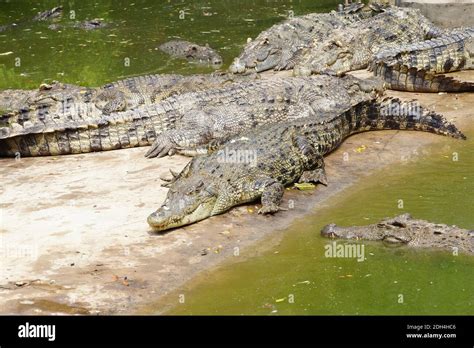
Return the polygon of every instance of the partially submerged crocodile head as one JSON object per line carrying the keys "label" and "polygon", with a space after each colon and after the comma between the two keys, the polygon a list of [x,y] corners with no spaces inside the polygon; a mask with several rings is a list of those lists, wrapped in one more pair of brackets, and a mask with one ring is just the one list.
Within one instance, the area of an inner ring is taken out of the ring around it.
{"label": "partially submerged crocodile head", "polygon": [[40,12],[32,19],[35,21],[44,21],[58,18],[62,16],[63,10],[62,6],[58,6],[46,11]]}
{"label": "partially submerged crocodile head", "polygon": [[425,220],[415,219],[408,214],[404,214],[391,218],[383,219],[379,223],[363,226],[340,227],[333,224],[325,226],[321,231],[321,235],[328,238],[373,240],[382,241],[391,245],[406,245],[411,247],[424,248],[439,248],[452,251],[455,250],[466,253],[474,254],[474,231],[460,228],[456,226],[430,222]]}
{"label": "partially submerged crocodile head", "polygon": [[187,41],[183,40],[172,40],[165,43],[161,44],[158,48],[162,51],[174,57],[183,58],[200,63],[216,65],[222,64],[222,57],[213,49],[207,44],[203,46]]}
{"label": "partially submerged crocodile head", "polygon": [[326,225],[321,231],[321,235],[329,238],[338,239],[350,239],[379,240],[390,243],[405,244],[411,241],[411,233],[407,228],[407,221],[411,219],[411,214],[403,214],[391,219],[386,219],[376,224],[364,226],[340,227],[334,224]]}
{"label": "partially submerged crocodile head", "polygon": [[157,231],[161,231],[186,225],[202,220],[218,213],[216,211],[217,196],[212,187],[206,186],[200,175],[187,176],[194,161],[192,161],[178,176],[174,178],[172,183],[163,186],[170,186],[167,196],[162,206],[153,213],[149,215],[147,220],[148,224]]}

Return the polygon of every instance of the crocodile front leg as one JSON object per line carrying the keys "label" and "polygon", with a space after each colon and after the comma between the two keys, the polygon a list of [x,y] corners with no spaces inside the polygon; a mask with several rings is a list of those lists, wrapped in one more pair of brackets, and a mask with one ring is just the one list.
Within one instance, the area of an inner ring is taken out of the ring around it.
{"label": "crocodile front leg", "polygon": [[[158,135],[156,139],[149,150],[146,152],[145,157],[149,158],[158,157],[163,157],[167,155],[171,155],[182,149],[191,149],[196,148],[203,144],[206,144],[210,139],[210,134],[207,127],[201,130],[191,129],[172,130],[164,132]],[[192,153],[191,150],[187,152],[183,152],[183,154]]]}

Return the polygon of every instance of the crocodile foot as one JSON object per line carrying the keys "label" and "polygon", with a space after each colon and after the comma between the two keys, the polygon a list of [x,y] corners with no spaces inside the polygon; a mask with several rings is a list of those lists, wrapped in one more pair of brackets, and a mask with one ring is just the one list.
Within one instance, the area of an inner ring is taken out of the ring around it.
{"label": "crocodile foot", "polygon": [[257,213],[262,214],[270,214],[275,213],[282,209],[279,207],[283,194],[284,190],[284,186],[280,183],[269,177],[266,181],[266,185],[261,197],[262,206]]}
{"label": "crocodile foot", "polygon": [[326,174],[324,168],[318,168],[318,169],[310,171],[304,171],[299,180],[299,183],[318,183],[318,182],[326,186],[327,186],[327,179]]}
{"label": "crocodile foot", "polygon": [[149,150],[145,153],[145,157],[149,158],[158,157],[162,157],[176,153],[175,145],[173,143],[169,137],[164,135],[159,135],[154,142]]}
{"label": "crocodile foot", "polygon": [[261,207],[258,211],[258,214],[272,214],[277,212],[281,209],[280,208],[279,206],[275,204],[270,204],[272,205],[265,205]]}

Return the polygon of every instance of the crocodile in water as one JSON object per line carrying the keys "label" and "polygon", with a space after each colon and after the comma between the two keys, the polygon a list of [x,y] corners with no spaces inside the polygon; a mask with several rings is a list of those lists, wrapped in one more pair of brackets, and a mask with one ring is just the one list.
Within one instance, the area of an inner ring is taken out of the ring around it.
{"label": "crocodile in water", "polygon": [[383,219],[379,223],[363,226],[340,227],[334,224],[326,225],[321,231],[321,235],[325,237],[337,239],[355,239],[381,241],[393,245],[406,245],[410,247],[421,248],[439,248],[467,253],[474,254],[474,230],[468,230],[453,226],[429,222],[425,220],[413,219],[410,214],[403,214],[392,218]]}
{"label": "crocodile in water", "polygon": [[[40,12],[32,18],[32,21],[41,21],[56,20],[60,18],[62,16],[63,10],[62,6],[58,6],[48,10]],[[0,32],[19,27],[29,23],[30,19],[25,19],[17,23],[13,23],[0,26]]]}
{"label": "crocodile in water", "polygon": [[187,41],[183,40],[171,40],[159,46],[159,49],[173,57],[180,58],[184,58],[190,61],[203,64],[207,64],[218,65],[222,64],[222,57],[213,49],[208,46],[210,45],[201,46],[197,44]]}

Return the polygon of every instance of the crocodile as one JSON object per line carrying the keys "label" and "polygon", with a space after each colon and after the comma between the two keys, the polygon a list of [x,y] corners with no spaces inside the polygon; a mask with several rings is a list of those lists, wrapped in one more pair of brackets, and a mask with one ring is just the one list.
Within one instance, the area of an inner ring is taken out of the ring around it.
{"label": "crocodile", "polygon": [[158,48],[162,51],[168,54],[173,57],[180,58],[184,58],[190,61],[203,64],[207,64],[218,65],[222,64],[222,58],[214,49],[210,48],[208,44],[201,46],[195,43],[183,40],[172,40],[160,45]]}
{"label": "crocodile", "polygon": [[106,28],[110,24],[101,19],[97,19],[96,17],[96,19],[80,21],[71,23],[69,24],[61,24],[55,23],[48,25],[48,29],[56,31],[66,29],[70,27],[79,29],[88,30],[92,30]]}
{"label": "crocodile", "polygon": [[[149,105],[142,105],[130,110],[105,114],[90,102],[58,103],[62,109],[56,113],[47,108],[32,112],[17,113],[0,118],[0,156],[14,156],[18,153],[23,156],[53,155],[90,152],[149,145],[154,144],[147,156],[162,156],[176,151],[188,155],[205,152],[206,144],[210,142],[216,143],[247,129],[264,124],[284,121],[290,117],[302,117],[322,111],[337,110],[372,97],[372,89],[381,90],[379,84],[349,76],[342,78],[325,76],[258,79],[248,76],[230,76],[241,80],[237,83],[229,82],[227,75],[216,75],[213,80],[218,86],[209,89],[209,84],[203,83],[204,90],[174,95]],[[203,74],[204,83],[210,77]],[[193,83],[192,88],[198,87]]]}
{"label": "crocodile", "polygon": [[[58,6],[48,10],[37,13],[32,19],[32,21],[38,22],[39,21],[57,20],[58,19],[62,16],[63,10],[62,6]],[[0,32],[7,31],[5,30],[16,28],[20,26],[22,26],[28,23],[29,22],[28,18],[23,20],[17,23],[13,23],[0,26]]]}
{"label": "crocodile", "polygon": [[58,6],[53,8],[52,9],[40,12],[33,18],[33,21],[44,21],[53,19],[57,19],[61,17],[63,13],[63,9],[62,6]]}
{"label": "crocodile", "polygon": [[330,73],[338,75],[351,71],[367,68],[373,56],[381,50],[393,47],[398,47],[403,44],[417,42],[440,36],[444,33],[423,16],[418,9],[390,7],[383,12],[367,20],[349,25],[343,28],[333,30],[324,41],[318,40],[313,40],[312,44],[299,56],[294,68],[294,75],[301,76],[323,73]]}
{"label": "crocodile", "polygon": [[250,129],[263,125],[287,121],[289,119],[308,117],[323,112],[343,110],[361,101],[373,98],[376,93],[381,92],[382,86],[375,82],[368,80],[362,80],[349,75],[343,78],[337,78],[330,76],[315,76],[303,78],[291,77],[285,78],[275,77],[247,82],[242,82],[235,86],[226,87],[203,93],[216,98],[208,97],[209,102],[198,105],[196,109],[186,111],[175,123],[175,127],[158,134],[157,138],[145,155],[149,157],[163,157],[177,152],[189,156],[206,153],[209,145],[216,146],[224,142],[231,137]]}
{"label": "crocodile", "polygon": [[381,12],[384,8],[379,5],[371,5],[369,11],[362,10],[366,8],[363,4],[351,4],[341,11],[337,12],[333,11],[329,13],[313,13],[295,17],[291,17],[281,23],[276,24],[261,33],[253,40],[249,40],[242,52],[233,62],[228,70],[233,73],[244,73],[250,71],[255,71],[260,72],[271,69],[278,70],[288,70],[292,69],[297,58],[301,53],[313,40],[320,41],[326,38],[335,28],[344,28],[349,24],[359,22],[373,14]]}
{"label": "crocodile", "polygon": [[439,74],[474,68],[474,28],[466,28],[462,29],[456,29],[440,37],[413,44],[407,44],[400,47],[382,50],[375,55],[368,69],[373,71],[374,75],[382,77],[388,88],[396,90],[424,92],[459,92],[474,91],[474,83],[457,81],[451,77]]}
{"label": "crocodile", "polygon": [[179,174],[173,174],[174,178],[165,185],[170,188],[162,206],[148,217],[148,222],[157,232],[193,223],[217,214],[223,213],[234,206],[261,199],[262,206],[258,212],[262,214],[274,213],[278,211],[285,187],[297,182],[317,182],[327,184],[323,157],[335,149],[350,135],[363,131],[389,129],[419,130],[465,139],[464,135],[441,115],[423,108],[415,101],[403,102],[395,98],[380,97],[376,99],[363,101],[340,113],[308,117],[253,130],[230,140],[207,155],[194,157]]}
{"label": "crocodile", "polygon": [[[228,74],[213,73],[215,74],[188,75],[164,74],[138,76],[109,83],[99,88],[90,88],[56,82],[49,84],[42,84],[38,90],[6,90],[0,92],[0,110],[4,111],[0,119],[0,144],[5,139],[17,136],[23,136],[40,132],[48,125],[60,129],[61,125],[68,124],[68,127],[74,127],[74,123],[78,122],[84,126],[89,121],[90,126],[94,128],[94,122],[99,122],[101,117],[109,114],[132,109],[140,106],[153,104],[169,97],[187,92],[204,90],[210,88],[230,84],[234,81],[248,80],[255,77],[249,76],[235,76]],[[23,155],[28,155],[14,146],[14,140],[7,140],[17,152]],[[0,155],[7,155],[2,149]]]}
{"label": "crocodile", "polygon": [[406,213],[392,218],[386,218],[375,224],[363,226],[341,227],[334,224],[326,225],[321,231],[322,236],[335,239],[348,239],[382,241],[391,245],[404,245],[416,248],[440,248],[453,251],[454,250],[465,253],[474,254],[474,230],[468,230],[460,228],[456,226],[450,226],[413,218],[410,214]]}
{"label": "crocodile", "polygon": [[202,91],[208,89],[231,84],[237,82],[255,79],[255,76],[233,76],[232,74],[215,72],[211,74],[180,75],[174,74],[162,74],[139,76],[118,81],[107,84],[97,91],[93,99],[96,106],[102,110],[104,114],[109,114],[115,112],[129,110],[141,105],[147,105],[156,103],[171,96],[191,92]]}

